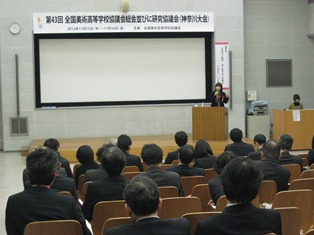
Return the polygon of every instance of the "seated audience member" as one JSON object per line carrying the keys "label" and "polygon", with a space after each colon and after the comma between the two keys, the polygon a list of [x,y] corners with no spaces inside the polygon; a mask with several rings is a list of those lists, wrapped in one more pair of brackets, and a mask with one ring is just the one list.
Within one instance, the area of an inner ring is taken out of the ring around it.
{"label": "seated audience member", "polygon": [[142,175],[152,179],[156,182],[159,187],[162,186],[174,186],[178,188],[180,196],[184,196],[184,193],[181,180],[179,174],[178,174],[174,172],[167,171],[162,169],[160,166],[162,162],[163,154],[162,150],[158,145],[154,144],[145,144],[142,149],[141,153],[142,161],[143,159],[143,164],[147,166],[148,170],[144,173]]}
{"label": "seated audience member", "polygon": [[213,156],[213,152],[208,142],[204,140],[198,140],[195,146],[195,162],[194,167],[200,167],[204,169],[213,168],[217,160],[217,158]]}
{"label": "seated audience member", "polygon": [[143,165],[142,165],[140,157],[135,155],[129,154],[130,148],[131,150],[132,141],[130,137],[126,135],[120,135],[118,138],[117,146],[123,151],[126,157],[126,166],[137,166],[141,172],[142,170],[143,172]]}
{"label": "seated audience member", "polygon": [[[182,146],[187,144],[188,140],[188,135],[183,131],[178,131],[180,132],[176,132],[175,137],[175,141],[179,148],[179,150]],[[175,151],[171,152],[170,151],[167,155],[166,160],[165,158],[164,164],[171,164],[173,160],[177,160],[178,158],[178,150]]]}
{"label": "seated audience member", "polygon": [[234,153],[230,151],[226,151],[219,156],[216,163],[214,167],[214,169],[218,174],[219,176],[210,180],[209,181],[208,183],[211,195],[212,200],[216,205],[219,198],[224,195],[223,186],[222,188],[221,180],[221,176],[220,176],[222,171],[227,164],[228,163],[237,156]]}
{"label": "seated audience member", "polygon": [[227,207],[223,210],[221,214],[201,221],[198,224],[196,230],[195,235],[215,234],[224,235],[262,234],[273,233],[280,235],[282,234],[281,227],[281,219],[278,211],[271,209],[265,209],[257,208],[250,203],[257,196],[263,177],[261,170],[257,162],[249,159],[246,157],[237,157],[227,164],[222,172],[221,177],[223,188],[228,201]]}
{"label": "seated audience member", "polygon": [[312,149],[310,149],[308,153],[308,157],[307,157],[308,159],[308,163],[310,167],[314,162],[314,135],[312,138]]}
{"label": "seated audience member", "polygon": [[8,235],[23,235],[25,226],[31,222],[51,220],[77,220],[82,226],[84,235],[92,235],[86,225],[84,216],[83,215],[76,200],[72,197],[66,197],[50,190],[50,186],[53,182],[57,169],[59,160],[58,159],[58,154],[54,151],[47,149],[38,149],[28,155],[26,159],[26,166],[29,173],[30,183],[34,186],[29,189],[9,197],[6,207],[6,216],[5,220],[6,230]]}
{"label": "seated audience member", "polygon": [[66,173],[66,176],[73,178],[73,176],[69,161],[66,158],[62,157],[58,151],[60,147],[60,144],[58,140],[53,138],[50,138],[45,141],[43,145],[44,146],[53,150],[57,152],[59,157],[59,162],[61,163],[61,167],[65,169]]}
{"label": "seated audience member", "polygon": [[294,102],[289,105],[289,109],[291,110],[296,109],[302,109],[304,108],[302,104],[300,102],[300,98],[299,94],[294,94],[293,96],[293,100]]}
{"label": "seated audience member", "polygon": [[95,162],[94,157],[94,153],[92,149],[89,145],[83,145],[79,147],[76,153],[76,157],[79,162],[81,165],[76,168],[76,172],[74,177],[76,184],[76,188],[78,185],[78,180],[80,176],[80,175],[85,174],[86,171],[92,169],[97,169],[99,168],[99,164]]}
{"label": "seated audience member", "polygon": [[290,177],[290,171],[282,166],[280,164],[279,160],[280,152],[280,148],[277,142],[273,141],[267,141],[264,145],[261,152],[262,156],[262,160],[258,162],[261,167],[263,174],[263,180],[274,180],[277,185],[277,189],[278,193],[280,191],[287,190]]}
{"label": "seated audience member", "polygon": [[177,218],[162,220],[158,217],[158,212],[161,208],[162,204],[162,200],[159,196],[158,186],[153,180],[142,176],[135,176],[128,184],[124,192],[124,196],[127,212],[133,222],[132,224],[127,224],[114,227],[107,231],[107,235],[120,235],[124,234],[133,235],[145,235],[149,234],[160,235],[170,234],[177,235],[190,235],[190,223],[185,219],[181,218]]}
{"label": "seated audience member", "polygon": [[302,158],[299,156],[291,155],[289,151],[291,151],[293,143],[293,139],[290,135],[284,134],[279,137],[278,145],[279,145],[281,153],[280,154],[279,161],[281,165],[292,164],[298,164],[300,165],[300,169],[302,172]]}
{"label": "seated audience member", "polygon": [[166,170],[178,173],[181,176],[195,176],[199,175],[201,176],[205,176],[205,172],[203,168],[191,167],[190,168],[190,164],[193,160],[195,151],[192,145],[187,145],[189,144],[182,146],[179,150],[179,152],[178,157],[180,162],[179,165],[167,168]]}
{"label": "seated audience member", "polygon": [[126,182],[124,178],[121,174],[124,167],[126,163],[126,158],[123,152],[117,147],[109,147],[111,148],[106,148],[104,152],[102,153],[101,162],[104,169],[108,174],[108,177],[93,182],[88,186],[86,194],[84,203],[82,207],[82,211],[86,219],[90,221],[92,220],[93,211],[94,207],[98,202],[102,201],[123,200],[123,192],[126,186]]}
{"label": "seated audience member", "polygon": [[249,153],[255,151],[253,146],[250,144],[245,143],[242,141],[243,135],[242,131],[240,129],[236,128],[235,128],[231,130],[229,135],[231,140],[235,143],[231,144],[230,144],[225,147],[225,151],[232,151],[238,156],[248,156]]}
{"label": "seated audience member", "polygon": [[263,146],[266,142],[266,138],[265,136],[261,134],[258,134],[254,136],[254,143],[256,147],[258,150],[256,152],[252,152],[248,154],[248,157],[253,160],[261,160],[261,150]]}

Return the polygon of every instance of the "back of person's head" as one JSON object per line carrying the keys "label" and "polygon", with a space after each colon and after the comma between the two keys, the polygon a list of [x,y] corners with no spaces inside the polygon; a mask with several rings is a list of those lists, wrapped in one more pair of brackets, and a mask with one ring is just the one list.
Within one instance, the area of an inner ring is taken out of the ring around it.
{"label": "back of person's head", "polygon": [[293,143],[293,139],[290,135],[286,134],[284,134],[279,137],[279,139],[278,144],[280,149],[283,150],[291,150],[292,148]]}
{"label": "back of person's head", "polygon": [[277,142],[272,140],[268,140],[263,146],[262,151],[264,158],[273,159],[278,160],[280,155],[280,148]]}
{"label": "back of person's head", "polygon": [[236,143],[237,142],[241,142],[243,137],[243,135],[242,131],[238,128],[235,128],[231,130],[229,135],[231,140]]}
{"label": "back of person's head", "polygon": [[262,172],[258,163],[246,157],[237,157],[229,162],[225,167],[221,174],[222,185],[226,196],[229,201],[235,203],[247,203],[253,200],[256,196],[259,190],[263,177]]}
{"label": "back of person's head", "polygon": [[145,163],[148,165],[156,165],[161,163],[162,161],[163,156],[163,152],[161,148],[158,145],[154,144],[145,144],[142,149],[141,153],[141,157],[144,163]]}
{"label": "back of person's head", "polygon": [[50,139],[45,140],[44,144],[42,145],[48,148],[52,149],[56,151],[58,151],[58,150],[60,146],[60,144],[58,140],[53,138],[48,138]]}
{"label": "back of person's head", "polygon": [[213,152],[209,144],[206,140],[198,140],[195,146],[195,159],[196,159],[208,156],[209,155],[213,155]]}
{"label": "back of person's head", "polygon": [[125,155],[119,147],[113,146],[114,147],[105,148],[104,152],[102,154],[101,158],[101,162],[103,169],[107,172],[109,176],[116,176],[121,175],[121,173],[126,163],[126,157]]}
{"label": "back of person's head", "polygon": [[39,148],[29,154],[26,159],[26,168],[28,169],[30,182],[33,185],[50,185],[53,181],[55,177],[55,173],[57,172],[58,168],[59,161],[58,159],[58,155],[55,150],[49,149]]}
{"label": "back of person's head", "polygon": [[184,164],[190,164],[194,158],[195,151],[193,146],[188,144],[187,144],[183,146],[178,150],[179,152],[179,158],[181,163]]}
{"label": "back of person's head", "polygon": [[262,145],[266,143],[266,137],[262,134],[258,134],[254,136],[254,142],[259,143],[257,144]]}
{"label": "back of person's head", "polygon": [[176,131],[175,137],[175,141],[178,146],[181,147],[184,145],[186,145],[188,141],[188,136],[186,132],[182,131],[178,131],[177,133]]}
{"label": "back of person's head", "polygon": [[85,164],[89,164],[93,162],[94,162],[94,153],[92,148],[88,145],[83,145],[79,147],[76,153],[76,157],[79,162],[84,165]]}
{"label": "back of person's head", "polygon": [[131,208],[135,215],[140,216],[146,216],[154,213],[157,211],[159,202],[159,194],[158,187],[155,181],[149,178],[142,176],[137,176],[132,178],[126,187],[124,191],[124,195],[125,203]]}
{"label": "back of person's head", "polygon": [[295,94],[294,93],[293,98],[294,101],[298,99],[299,101],[300,99],[300,98],[299,94]]}
{"label": "back of person's head", "polygon": [[109,144],[104,144],[102,147],[98,148],[97,152],[96,150],[96,154],[98,162],[101,162],[101,158],[102,154],[106,148],[108,148],[116,146],[117,145],[115,145],[108,143]]}
{"label": "back of person's head", "polygon": [[118,138],[117,145],[123,152],[127,152],[132,144],[132,142],[131,138],[127,135],[123,135],[125,134],[121,135]]}
{"label": "back of person's head", "polygon": [[222,171],[227,164],[233,159],[237,157],[237,156],[234,152],[230,151],[226,151],[222,153],[217,159],[217,161],[215,165],[214,166],[214,170],[219,174],[221,174]]}

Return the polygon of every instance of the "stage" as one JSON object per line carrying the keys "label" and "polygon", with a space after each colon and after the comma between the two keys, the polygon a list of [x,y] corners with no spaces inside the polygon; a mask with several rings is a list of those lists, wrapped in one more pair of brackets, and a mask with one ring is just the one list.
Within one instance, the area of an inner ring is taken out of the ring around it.
{"label": "stage", "polygon": [[[98,137],[96,138],[76,138],[58,139],[60,143],[60,147],[59,151],[63,157],[67,158],[71,163],[77,163],[76,154],[77,149],[82,145],[90,145],[96,154],[97,149],[103,145],[107,143],[110,137]],[[136,155],[140,156],[141,150],[144,144],[150,143],[154,143],[158,145],[162,148],[163,152],[164,158],[167,156],[168,152],[175,151],[178,147],[175,142],[174,135],[159,135],[157,136],[131,136],[132,142],[133,142],[130,153]],[[226,145],[232,143],[231,139],[224,141],[208,141],[212,149],[215,156],[219,156],[223,152]],[[40,139],[31,141],[31,146],[29,147],[29,151],[32,151],[43,144],[45,140],[43,139]],[[192,140],[192,136],[190,134],[188,143],[194,146],[197,140]],[[247,143],[253,144],[252,140],[244,137],[243,141]]]}

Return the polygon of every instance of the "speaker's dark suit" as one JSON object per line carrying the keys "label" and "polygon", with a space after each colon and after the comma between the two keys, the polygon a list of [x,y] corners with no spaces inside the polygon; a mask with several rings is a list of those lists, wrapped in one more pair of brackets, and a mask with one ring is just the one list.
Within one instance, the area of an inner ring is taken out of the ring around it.
{"label": "speaker's dark suit", "polygon": [[155,235],[190,235],[190,224],[186,219],[180,218],[161,220],[158,218],[146,218],[139,221],[135,223],[122,225],[114,227],[107,231],[106,235],[120,235],[124,234],[131,235],[146,235],[150,234]]}
{"label": "speaker's dark suit", "polygon": [[234,152],[237,156],[249,156],[247,155],[251,152],[255,152],[254,147],[250,144],[245,143],[242,141],[238,142],[236,142],[228,145],[225,147],[225,151],[230,151]]}
{"label": "speaker's dark suit", "polygon": [[100,165],[98,163],[94,162],[93,162],[89,164],[83,164],[76,168],[76,170],[74,178],[76,183],[76,188],[78,185],[78,180],[80,176],[80,175],[85,174],[86,171],[89,170],[94,169],[98,169]]}
{"label": "speaker's dark suit", "polygon": [[88,170],[85,172],[85,182],[92,181],[101,180],[99,179],[107,178],[108,176],[107,172],[104,170],[102,166],[101,165],[98,169],[94,169]]}
{"label": "speaker's dark suit", "polygon": [[141,172],[142,170],[143,172],[143,168],[140,157],[138,156],[133,155],[126,152],[125,151],[126,159],[126,166],[137,166]]}
{"label": "speaker's dark suit", "polygon": [[181,196],[184,196],[184,193],[181,180],[179,174],[177,174],[177,173],[164,170],[161,168],[157,166],[151,166],[146,172],[141,175],[152,179],[156,182],[158,186],[174,186],[178,188],[180,197]]}
{"label": "speaker's dark suit", "polygon": [[126,186],[126,182],[123,176],[122,175],[118,176],[110,177],[99,180],[93,182],[88,186],[86,194],[84,203],[82,207],[82,211],[85,216],[86,219],[90,221],[92,220],[93,211],[94,207],[98,202],[102,201],[123,200],[123,192]]}
{"label": "speaker's dark suit", "polygon": [[282,166],[280,164],[278,160],[277,160],[265,158],[263,160],[259,161],[258,162],[261,167],[263,174],[263,179],[266,180],[273,180],[276,182],[277,186],[277,191],[279,192],[280,191],[287,190],[290,177],[290,171]]}
{"label": "speaker's dark suit", "polygon": [[204,169],[213,168],[217,161],[217,158],[213,156],[209,155],[208,156],[196,159],[195,162],[194,167],[199,167]]}
{"label": "speaker's dark suit", "polygon": [[274,210],[268,209],[262,209],[254,207],[252,204],[248,203],[249,204],[242,204],[226,207],[221,214],[201,221],[198,224],[196,230],[195,235],[206,235],[210,234],[225,235],[259,235],[269,233],[274,233],[277,235],[282,235],[281,226],[281,220],[279,212]]}
{"label": "speaker's dark suit", "polygon": [[164,162],[164,164],[172,164],[173,159],[174,160],[178,160],[178,153],[179,153],[177,149],[176,151],[170,152],[168,153],[166,158]]}
{"label": "speaker's dark suit", "polygon": [[203,168],[191,167],[188,165],[181,165],[180,163],[180,165],[167,168],[166,170],[169,171],[175,172],[179,174],[181,176],[205,176],[205,172]]}
{"label": "speaker's dark suit", "polygon": [[30,189],[14,195],[10,196],[7,203],[6,212],[6,230],[8,235],[23,235],[24,228],[28,223],[37,221],[54,220],[77,220],[82,226],[84,235],[91,235],[91,233],[86,226],[85,219],[77,203],[74,198],[58,194],[45,187],[35,186]]}
{"label": "speaker's dark suit", "polygon": [[222,196],[224,195],[223,187],[222,186],[220,174],[219,176],[213,179],[209,180],[209,182],[208,183],[211,195],[211,197],[215,204],[217,204],[218,199]]}
{"label": "speaker's dark suit", "polygon": [[281,165],[292,164],[299,164],[300,166],[300,167],[301,172],[303,167],[302,164],[302,158],[300,156],[290,155],[289,151],[283,151],[280,156],[279,161]]}

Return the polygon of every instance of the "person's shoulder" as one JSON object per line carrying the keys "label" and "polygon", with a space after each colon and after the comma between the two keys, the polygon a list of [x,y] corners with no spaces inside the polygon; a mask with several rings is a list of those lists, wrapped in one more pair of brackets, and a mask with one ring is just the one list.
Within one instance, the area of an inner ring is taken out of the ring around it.
{"label": "person's shoulder", "polygon": [[164,224],[173,225],[178,228],[178,226],[185,227],[189,228],[190,226],[189,221],[185,218],[171,218],[169,219],[162,220],[158,221],[162,224]]}

